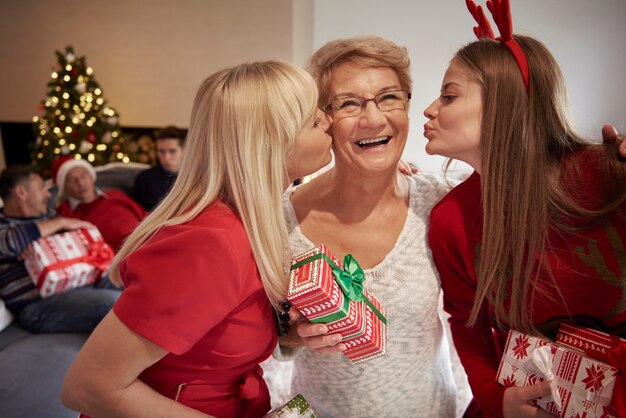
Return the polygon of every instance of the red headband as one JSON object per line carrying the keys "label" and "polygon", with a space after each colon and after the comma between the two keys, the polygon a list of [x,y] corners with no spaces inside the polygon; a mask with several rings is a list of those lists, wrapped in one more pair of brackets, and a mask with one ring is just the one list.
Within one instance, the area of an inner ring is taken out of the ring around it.
{"label": "red headband", "polygon": [[481,6],[477,6],[473,0],[466,0],[467,7],[474,18],[478,25],[473,28],[474,32],[478,39],[486,38],[499,40],[509,49],[517,63],[522,74],[527,93],[529,90],[529,70],[527,58],[520,45],[512,36],[512,23],[509,0],[487,0],[487,6],[499,30],[501,36],[496,39],[492,29]]}

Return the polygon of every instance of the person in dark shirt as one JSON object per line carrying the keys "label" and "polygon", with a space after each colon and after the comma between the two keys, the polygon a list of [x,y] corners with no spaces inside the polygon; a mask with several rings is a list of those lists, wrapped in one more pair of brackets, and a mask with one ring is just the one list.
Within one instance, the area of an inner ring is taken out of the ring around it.
{"label": "person in dark shirt", "polygon": [[185,135],[184,131],[174,126],[168,126],[156,132],[155,137],[158,161],[158,165],[139,173],[135,181],[133,191],[133,198],[143,206],[148,211],[152,210],[162,199],[170,189],[175,180],[181,163],[184,150]]}

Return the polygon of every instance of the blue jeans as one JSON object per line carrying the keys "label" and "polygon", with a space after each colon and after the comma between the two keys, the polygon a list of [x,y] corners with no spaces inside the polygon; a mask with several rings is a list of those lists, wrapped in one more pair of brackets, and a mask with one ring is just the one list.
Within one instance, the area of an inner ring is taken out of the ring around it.
{"label": "blue jeans", "polygon": [[30,303],[21,311],[17,319],[20,325],[27,330],[34,333],[51,333],[55,332],[76,333],[90,333],[114,305],[121,293],[121,289],[115,287],[106,276],[94,285],[77,288]]}

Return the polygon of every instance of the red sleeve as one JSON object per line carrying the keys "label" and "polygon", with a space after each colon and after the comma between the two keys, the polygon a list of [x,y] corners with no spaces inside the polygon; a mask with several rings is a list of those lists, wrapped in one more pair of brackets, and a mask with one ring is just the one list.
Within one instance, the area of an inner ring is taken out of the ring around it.
{"label": "red sleeve", "polygon": [[123,192],[119,190],[114,189],[110,189],[104,192],[108,197],[116,200],[125,206],[128,210],[139,222],[144,218],[147,213],[145,209],[130,197]]}
{"label": "red sleeve", "polygon": [[432,210],[428,237],[434,260],[440,276],[444,295],[444,309],[451,315],[449,320],[454,344],[467,374],[474,398],[485,417],[503,417],[502,407],[504,387],[496,382],[496,377],[500,355],[496,349],[486,307],[482,312],[476,325],[469,329],[466,324],[471,312],[476,291],[476,279],[475,272],[476,250],[481,237],[480,216],[480,186],[479,179],[475,174],[463,183],[453,190]]}
{"label": "red sleeve", "polygon": [[187,224],[167,227],[159,232],[154,238],[124,259],[120,266],[120,274],[126,287],[114,307],[114,311],[126,326],[169,352],[181,354],[187,351],[211,329],[225,318],[239,302],[242,270],[227,235],[229,231],[210,230]]}
{"label": "red sleeve", "polygon": [[82,217],[82,218],[95,224],[99,229],[105,240],[116,252],[120,249],[124,241],[134,230],[141,221],[146,213],[144,209],[122,192],[115,190],[107,190],[106,197],[98,198],[91,206],[88,214]]}
{"label": "red sleeve", "polygon": [[65,217],[76,218],[75,214],[72,212],[67,201],[68,200],[64,201],[63,201],[57,209],[57,215]]}

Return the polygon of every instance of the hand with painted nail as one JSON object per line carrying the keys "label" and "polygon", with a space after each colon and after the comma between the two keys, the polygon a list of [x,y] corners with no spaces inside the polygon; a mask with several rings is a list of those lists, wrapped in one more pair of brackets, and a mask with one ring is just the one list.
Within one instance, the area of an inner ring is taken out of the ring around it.
{"label": "hand with painted nail", "polygon": [[328,331],[326,325],[313,323],[309,322],[294,306],[289,310],[290,320],[290,329],[289,334],[281,339],[280,344],[287,347],[298,347],[302,346],[307,347],[321,354],[331,354],[340,353],[346,349],[346,346],[340,342],[342,338],[341,334],[327,334]]}

